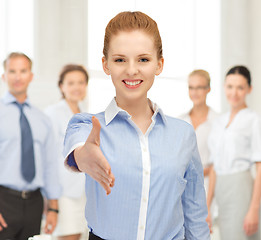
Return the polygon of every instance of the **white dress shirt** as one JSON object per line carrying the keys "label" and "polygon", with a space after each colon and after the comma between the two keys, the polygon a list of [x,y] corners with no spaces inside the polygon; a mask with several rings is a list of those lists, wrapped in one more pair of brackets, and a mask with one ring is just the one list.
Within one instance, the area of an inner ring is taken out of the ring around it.
{"label": "white dress shirt", "polygon": [[[207,144],[208,140],[209,132],[210,134],[211,124],[212,124],[214,120],[218,115],[215,111],[210,108],[209,108],[207,117],[206,121],[201,124],[195,129],[197,140],[198,148],[201,159],[201,160],[203,167],[208,167],[211,163],[210,158],[210,154],[209,149]],[[189,112],[184,114],[179,117],[192,125],[192,121],[190,117],[190,110]]]}
{"label": "white dress shirt", "polygon": [[249,170],[254,162],[258,162],[261,161],[261,125],[260,118],[257,113],[248,108],[246,108],[239,111],[236,115],[233,120],[227,128],[230,116],[230,112],[224,114],[217,118],[213,123],[211,131],[209,138],[208,144],[210,151],[210,157],[214,164],[215,169],[217,174],[221,175],[230,174],[236,173],[244,171]]}
{"label": "white dress shirt", "polygon": [[[69,121],[74,114],[73,113],[65,100],[64,99],[59,102],[46,108],[45,113],[49,116],[52,121],[54,130],[56,137],[56,148],[58,151],[59,172],[63,189],[62,196],[77,198],[81,197],[84,193],[85,177],[83,173],[76,173],[69,170],[64,166],[64,159],[62,155],[63,146],[64,138],[67,126]],[[81,111],[81,107],[79,105],[80,109]]]}

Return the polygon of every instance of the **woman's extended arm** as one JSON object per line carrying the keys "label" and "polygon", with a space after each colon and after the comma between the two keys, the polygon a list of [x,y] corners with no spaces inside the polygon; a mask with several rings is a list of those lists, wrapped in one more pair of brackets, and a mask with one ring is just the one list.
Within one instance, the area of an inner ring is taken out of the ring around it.
{"label": "woman's extended arm", "polygon": [[111,191],[111,187],[113,187],[115,179],[111,171],[111,168],[107,160],[103,154],[100,148],[100,132],[101,126],[98,119],[93,116],[92,119],[93,127],[88,138],[83,146],[79,147],[74,150],[74,154],[75,160],[80,171],[85,172],[100,184],[105,190],[108,195]]}

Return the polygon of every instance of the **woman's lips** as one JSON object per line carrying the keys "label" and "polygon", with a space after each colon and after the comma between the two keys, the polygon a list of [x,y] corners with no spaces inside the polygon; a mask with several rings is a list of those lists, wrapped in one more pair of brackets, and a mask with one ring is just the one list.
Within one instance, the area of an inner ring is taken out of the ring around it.
{"label": "woman's lips", "polygon": [[134,89],[139,87],[143,81],[141,80],[123,80],[123,82],[127,88]]}

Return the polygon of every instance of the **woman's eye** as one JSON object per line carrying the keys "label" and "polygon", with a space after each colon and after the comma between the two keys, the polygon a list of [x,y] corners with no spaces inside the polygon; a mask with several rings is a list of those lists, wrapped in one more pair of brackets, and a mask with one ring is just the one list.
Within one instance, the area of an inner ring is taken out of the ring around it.
{"label": "woman's eye", "polygon": [[115,59],[115,62],[124,62],[124,59]]}
{"label": "woman's eye", "polygon": [[149,60],[145,58],[143,58],[139,60],[141,61],[139,62],[148,62]]}
{"label": "woman's eye", "polygon": [[79,85],[85,85],[86,83],[86,81],[83,81],[79,82]]}

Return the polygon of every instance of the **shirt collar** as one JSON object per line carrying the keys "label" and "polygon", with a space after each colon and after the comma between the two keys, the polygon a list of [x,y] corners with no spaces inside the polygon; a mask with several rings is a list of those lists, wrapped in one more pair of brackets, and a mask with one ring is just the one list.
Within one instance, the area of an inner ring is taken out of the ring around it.
{"label": "shirt collar", "polygon": [[[2,98],[4,104],[7,104],[5,105],[12,103],[17,102],[16,98],[8,91],[9,92],[6,92]],[[24,103],[28,106],[31,107],[31,104],[28,98],[27,97]]]}
{"label": "shirt collar", "polygon": [[[131,118],[131,115],[127,112],[119,107],[118,107],[115,99],[114,97],[108,106],[105,111],[105,122],[107,126],[120,112],[121,112],[125,114],[128,118]],[[152,118],[154,121],[158,113],[160,115],[165,125],[166,123],[166,117],[163,112],[158,106],[155,102],[154,104],[151,100],[149,100],[152,108],[154,112]]]}

